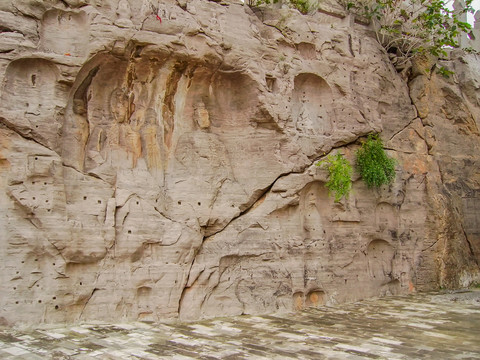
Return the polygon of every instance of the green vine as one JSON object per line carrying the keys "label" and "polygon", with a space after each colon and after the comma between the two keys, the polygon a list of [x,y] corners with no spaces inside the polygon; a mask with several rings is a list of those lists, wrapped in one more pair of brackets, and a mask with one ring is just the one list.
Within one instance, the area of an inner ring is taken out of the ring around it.
{"label": "green vine", "polygon": [[396,161],[385,153],[382,141],[377,134],[370,134],[359,150],[357,150],[356,157],[356,163],[361,176],[369,188],[374,187],[378,187],[389,184],[395,179],[395,167]]}
{"label": "green vine", "polygon": [[337,154],[335,155],[329,155],[326,160],[321,161],[316,164],[318,166],[326,166],[328,170],[329,174],[329,178],[326,186],[329,190],[330,195],[334,194],[335,202],[339,202],[342,197],[347,197],[352,187],[352,167],[342,154]]}

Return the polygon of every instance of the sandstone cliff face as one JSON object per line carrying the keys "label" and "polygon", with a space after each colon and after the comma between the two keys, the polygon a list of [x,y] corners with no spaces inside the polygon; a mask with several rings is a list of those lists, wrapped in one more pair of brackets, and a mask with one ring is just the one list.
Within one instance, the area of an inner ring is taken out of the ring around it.
{"label": "sandstone cliff face", "polygon": [[[52,0],[48,1],[17,1],[0,5],[0,68],[1,89],[0,140],[1,320],[5,324],[93,320],[157,320],[176,318],[187,320],[211,316],[286,311],[388,294],[401,294],[444,286],[461,287],[479,279],[480,243],[480,176],[478,171],[480,70],[476,56],[455,56],[443,65],[454,68],[456,75],[447,80],[430,70],[431,64],[416,64],[408,82],[398,74],[366,26],[354,22],[333,6],[307,17],[288,9],[254,11],[234,1],[220,3],[198,0],[154,3],[147,1]],[[367,189],[356,175],[351,197],[335,204],[325,188],[327,173],[314,164],[330,151],[339,151],[352,161],[361,137],[371,132],[380,132],[390,154],[398,160],[396,183],[379,190]]]}

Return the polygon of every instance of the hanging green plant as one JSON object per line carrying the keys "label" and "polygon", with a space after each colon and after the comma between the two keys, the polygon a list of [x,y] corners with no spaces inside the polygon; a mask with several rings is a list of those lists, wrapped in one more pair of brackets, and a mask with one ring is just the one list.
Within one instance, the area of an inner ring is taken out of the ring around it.
{"label": "hanging green plant", "polygon": [[329,173],[328,181],[325,185],[329,190],[329,194],[332,195],[333,194],[335,198],[335,202],[339,202],[342,197],[347,197],[352,187],[352,167],[342,154],[337,153],[336,155],[329,155],[326,160],[321,161],[316,164],[318,166],[326,166]]}
{"label": "hanging green plant", "polygon": [[367,139],[357,151],[356,154],[356,164],[362,178],[369,188],[374,187],[378,187],[389,184],[395,179],[395,167],[396,161],[385,153],[382,141],[378,135],[379,134],[370,134]]}

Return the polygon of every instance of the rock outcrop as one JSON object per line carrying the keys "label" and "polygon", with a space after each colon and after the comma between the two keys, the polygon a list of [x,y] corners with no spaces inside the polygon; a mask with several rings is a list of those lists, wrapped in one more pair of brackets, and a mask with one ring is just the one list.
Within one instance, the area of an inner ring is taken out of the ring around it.
{"label": "rock outcrop", "polygon": [[[251,9],[240,2],[183,1],[48,0],[0,3],[0,87],[0,202],[1,314],[3,324],[100,320],[131,320],[196,319],[204,317],[282,311],[435,288],[465,286],[480,279],[480,178],[479,169],[480,72],[477,55],[454,54],[443,65],[456,71],[449,79],[442,78],[428,61],[414,65],[408,81],[398,74],[368,28],[330,4],[309,16],[290,9]],[[331,151],[343,153],[352,163],[361,138],[372,132],[380,132],[390,155],[397,159],[397,178],[391,186],[376,190],[368,189],[356,174],[351,197],[335,204],[324,185],[328,174],[314,164]]]}

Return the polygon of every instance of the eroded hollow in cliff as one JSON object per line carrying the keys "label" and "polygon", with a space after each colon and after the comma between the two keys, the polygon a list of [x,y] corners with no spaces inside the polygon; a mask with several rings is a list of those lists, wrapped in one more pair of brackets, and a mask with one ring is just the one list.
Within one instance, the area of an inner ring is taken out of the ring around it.
{"label": "eroded hollow in cliff", "polygon": [[70,56],[81,56],[85,54],[88,41],[89,25],[86,13],[82,11],[76,12],[55,9],[46,11],[43,16],[40,28],[40,48],[46,52],[56,52],[54,53]]}
{"label": "eroded hollow in cliff", "polygon": [[20,116],[24,115],[31,116],[40,116],[43,118],[53,115],[55,107],[55,98],[57,94],[56,87],[56,81],[58,77],[58,71],[53,63],[47,60],[35,58],[29,59],[21,59],[11,62],[6,71],[5,79],[3,84],[1,101],[4,109],[14,111]]}
{"label": "eroded hollow in cliff", "polygon": [[298,131],[304,135],[315,136],[329,136],[332,130],[334,120],[332,114],[333,95],[330,87],[325,80],[316,74],[308,73],[301,73],[295,77],[294,82],[292,116],[295,122],[295,126]]}

